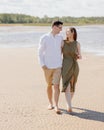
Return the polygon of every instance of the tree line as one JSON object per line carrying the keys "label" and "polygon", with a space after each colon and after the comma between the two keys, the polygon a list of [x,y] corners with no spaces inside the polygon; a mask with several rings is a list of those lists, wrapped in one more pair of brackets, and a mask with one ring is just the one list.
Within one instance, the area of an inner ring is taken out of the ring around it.
{"label": "tree line", "polygon": [[0,24],[27,24],[25,23],[30,24],[30,23],[33,24],[40,24],[45,23],[43,24],[48,24],[52,23],[52,21],[56,20],[60,20],[64,22],[66,24],[82,25],[85,24],[104,24],[104,17],[72,17],[68,16],[58,17],[48,17],[46,14],[45,16],[41,18],[36,16],[37,17],[23,14],[14,14],[2,13],[4,14],[0,14]]}

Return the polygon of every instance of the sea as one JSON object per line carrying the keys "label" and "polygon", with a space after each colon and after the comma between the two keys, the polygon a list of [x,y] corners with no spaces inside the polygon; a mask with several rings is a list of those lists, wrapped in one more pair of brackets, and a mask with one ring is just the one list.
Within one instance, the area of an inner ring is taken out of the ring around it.
{"label": "sea", "polygon": [[[44,34],[49,32],[50,30],[51,32],[51,27],[47,26],[0,26],[0,48],[34,48],[34,47],[38,48],[40,37]],[[76,29],[78,34],[78,39],[77,39],[81,46],[81,48],[82,52],[86,52],[95,53],[93,54],[104,56],[104,25],[90,25],[86,26],[75,26]],[[61,34],[63,36],[63,40],[65,38],[65,34],[66,28],[68,28],[71,26],[64,26],[62,31]]]}

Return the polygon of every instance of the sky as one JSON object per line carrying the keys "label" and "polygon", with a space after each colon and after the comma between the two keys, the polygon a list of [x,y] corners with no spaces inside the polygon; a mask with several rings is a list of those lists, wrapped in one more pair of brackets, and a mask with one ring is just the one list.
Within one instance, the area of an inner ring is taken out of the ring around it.
{"label": "sky", "polygon": [[60,16],[59,17],[65,16],[80,17],[85,16],[83,17],[99,16],[103,16],[104,18],[104,0],[0,0],[0,13],[14,13],[25,14],[33,16],[44,17],[46,15],[50,17]]}

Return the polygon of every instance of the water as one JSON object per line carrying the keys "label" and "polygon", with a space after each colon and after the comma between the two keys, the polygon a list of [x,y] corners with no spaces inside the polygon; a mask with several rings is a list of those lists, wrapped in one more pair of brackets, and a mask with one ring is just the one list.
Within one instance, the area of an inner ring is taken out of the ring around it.
{"label": "water", "polygon": [[78,27],[78,40],[80,41],[82,48],[82,50],[86,52],[90,52],[95,53],[99,55],[104,55],[104,26],[87,26],[83,27]]}
{"label": "water", "polygon": [[[0,48],[16,48],[33,47],[37,47],[39,42],[40,37],[45,33],[47,33],[52,28],[48,27],[44,27],[28,26],[0,26]],[[104,25],[95,25],[91,26],[76,26],[76,27],[78,34],[78,41],[80,42],[82,51],[85,52],[91,52],[100,55],[104,55]],[[62,33],[63,37],[65,37],[65,29],[68,27],[64,27]]]}
{"label": "water", "polygon": [[33,47],[37,46],[38,42],[39,44],[39,39],[42,34],[43,36],[44,32],[45,34],[46,32],[49,27],[48,26],[46,30],[44,26],[42,29],[40,27],[22,26],[2,26],[4,27],[0,27],[0,48],[15,48],[19,47],[17,48],[24,47]]}

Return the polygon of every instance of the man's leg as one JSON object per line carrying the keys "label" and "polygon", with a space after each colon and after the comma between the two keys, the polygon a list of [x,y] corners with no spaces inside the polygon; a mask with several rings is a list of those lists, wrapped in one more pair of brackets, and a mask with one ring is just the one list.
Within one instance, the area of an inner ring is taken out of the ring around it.
{"label": "man's leg", "polygon": [[61,68],[58,68],[54,70],[53,78],[54,90],[54,98],[55,106],[55,110],[57,114],[60,114],[60,111],[58,105],[59,98],[60,92],[59,86],[60,82],[61,72]]}
{"label": "man's leg", "polygon": [[54,85],[54,97],[55,107],[55,111],[58,112],[59,110],[58,106],[59,96],[60,92],[59,85]]}
{"label": "man's leg", "polygon": [[49,104],[48,108],[49,110],[53,109],[52,94],[53,93],[52,90],[52,86],[53,85],[47,87],[47,97],[48,95]]}
{"label": "man's leg", "polygon": [[52,95],[52,73],[53,73],[52,69],[44,69],[45,78],[47,83],[47,97],[48,95],[49,104],[48,108],[49,110],[53,109]]}

